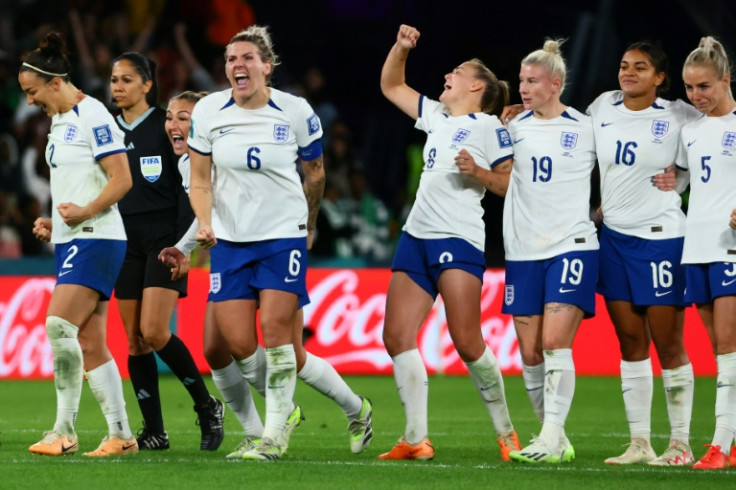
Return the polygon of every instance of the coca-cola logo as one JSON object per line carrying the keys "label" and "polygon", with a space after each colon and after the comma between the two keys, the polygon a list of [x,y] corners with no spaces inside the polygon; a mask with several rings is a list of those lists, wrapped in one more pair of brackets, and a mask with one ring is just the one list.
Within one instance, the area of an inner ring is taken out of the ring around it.
{"label": "coca-cola logo", "polygon": [[0,302],[0,377],[50,377],[53,373],[53,355],[47,337],[45,325],[45,315],[48,303],[56,282],[54,278],[26,278],[17,289],[12,290],[12,295],[6,303]]}
{"label": "coca-cola logo", "polygon": [[[311,347],[337,368],[350,371],[349,364],[367,364],[369,368],[383,372],[391,366],[391,360],[384,347],[382,341],[387,286],[385,273],[376,281],[364,270],[339,269],[329,272],[309,289],[311,303],[304,308],[305,321],[315,332]],[[481,296],[481,329],[484,339],[496,356],[502,370],[521,370],[521,364],[512,318],[501,315],[500,310],[504,284],[504,271],[490,270],[485,273]],[[419,349],[429,370],[433,372],[458,373],[466,372],[465,366],[457,354],[448,330],[443,300],[439,297],[427,317],[417,339]]]}

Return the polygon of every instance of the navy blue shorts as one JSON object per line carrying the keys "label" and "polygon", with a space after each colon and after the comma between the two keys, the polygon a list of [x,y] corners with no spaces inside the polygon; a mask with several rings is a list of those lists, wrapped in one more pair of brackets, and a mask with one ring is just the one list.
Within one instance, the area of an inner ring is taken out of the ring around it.
{"label": "navy blue shorts", "polygon": [[98,291],[102,300],[109,300],[124,260],[126,249],[126,240],[97,239],[75,239],[69,242],[55,245],[55,260],[57,280],[57,284],[72,284],[85,286]]}
{"label": "navy blue shorts", "polygon": [[686,264],[686,276],[687,286],[685,294],[685,301],[689,304],[693,303],[698,304],[711,304],[717,297],[729,295],[736,295],[736,263],[724,262],[715,262],[717,263],[697,264]]}

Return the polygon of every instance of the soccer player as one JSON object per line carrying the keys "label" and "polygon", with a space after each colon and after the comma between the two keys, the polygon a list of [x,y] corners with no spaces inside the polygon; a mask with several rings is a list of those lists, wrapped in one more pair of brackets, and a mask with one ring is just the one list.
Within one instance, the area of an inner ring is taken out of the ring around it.
{"label": "soccer player", "polygon": [[[587,113],[592,116],[601,180],[603,226],[600,241],[600,265],[597,291],[603,295],[620,343],[622,392],[632,441],[622,455],[605,459],[606,464],[648,463],[655,466],[691,465],[694,459],[688,442],[693,399],[694,376],[683,342],[685,273],[681,261],[685,217],[681,209],[681,199],[675,190],[664,192],[651,185],[653,178],[676,162],[680,131],[683,125],[699,117],[697,110],[680,100],[672,102],[659,97],[669,88],[668,58],[659,45],[645,41],[634,43],[627,47],[621,59],[618,77],[621,90],[603,93],[589,107]],[[671,429],[669,446],[658,459],[650,443],[653,376],[649,350],[652,339],[660,360]]]}
{"label": "soccer player", "polygon": [[[220,333],[237,359],[246,360],[245,356],[256,351],[255,318],[259,307],[266,359],[266,417],[261,443],[242,454],[243,459],[270,460],[280,459],[288,444],[293,419],[302,417],[292,401],[295,386],[297,365],[294,344],[301,341],[301,326],[298,321],[298,309],[309,301],[305,282],[307,249],[311,242],[324,187],[324,173],[321,143],[322,129],[319,119],[306,101],[270,87],[271,75],[278,62],[267,29],[258,25],[252,27],[233,36],[225,51],[226,73],[232,88],[208,95],[195,106],[192,117],[192,131],[189,139],[191,178],[190,199],[200,227],[196,234],[198,243],[211,251],[210,298]],[[294,163],[300,160],[304,175],[302,185]],[[210,168],[214,165],[216,177],[212,182]]]}
{"label": "soccer player", "polygon": [[572,401],[575,385],[575,370],[572,354],[573,341],[582,319],[594,315],[595,285],[598,269],[598,244],[595,228],[589,216],[590,176],[595,163],[595,145],[591,119],[559,101],[565,84],[566,66],[560,52],[560,41],[547,40],[542,49],[530,53],[521,63],[519,91],[526,111],[510,122],[509,127],[514,144],[514,167],[505,198],[503,230],[506,259],[506,282],[503,312],[513,315],[522,359],[525,385],[536,414],[543,424],[540,435],[522,450],[510,452],[511,459],[531,463],[551,463],[568,462],[575,457],[574,449],[564,432],[564,426]]}
{"label": "soccer player", "polygon": [[[242,361],[235,362],[216,325],[211,301],[208,301],[205,314],[204,333],[204,349],[205,357],[212,370],[213,380],[241,424],[245,434],[243,441],[226,458],[238,458],[261,442],[263,426],[253,403],[248,381],[252,384],[261,395],[265,395],[265,354],[260,345]],[[331,365],[322,359],[304,351],[301,341],[294,344],[297,360],[297,375],[308,384],[341,405],[349,420],[350,441],[351,449],[354,453],[362,452],[371,442],[372,434],[370,401],[366,398],[355,395]],[[185,92],[171,99],[167,110],[165,127],[175,153],[180,156],[179,165],[185,188],[189,188],[190,176],[189,157],[186,151],[192,113],[195,103],[206,94],[190,92]],[[179,275],[185,259],[196,245],[195,234],[199,226],[195,220],[186,235],[173,247],[168,247],[160,252],[162,262],[172,267],[172,274]],[[295,414],[291,421],[292,425],[300,423],[300,416]],[[298,322],[302,323],[301,309]]]}
{"label": "soccer player", "polygon": [[170,448],[169,440],[164,428],[158,384],[158,371],[154,351],[180,380],[193,400],[201,432],[200,450],[217,450],[224,437],[223,427],[224,407],[220,401],[211,396],[187,347],[168,327],[179,297],[186,296],[187,278],[185,274],[173,281],[170,272],[157,258],[161,249],[181,237],[193,218],[177,169],[177,162],[164,129],[165,111],[157,106],[157,90],[154,64],[139,53],[129,52],[121,55],[114,61],[110,82],[111,91],[115,104],[122,112],[115,120],[124,134],[133,183],[132,189],[119,205],[128,238],[128,246],[124,264],[115,286],[115,293],[128,340],[128,365],[131,379],[145,424],[137,439],[141,450],[160,450]]}
{"label": "soccer player", "polygon": [[695,304],[712,342],[718,368],[715,410],[716,420],[714,435],[706,453],[692,468],[707,470],[729,467],[729,448],[736,432],[736,233],[733,210],[736,202],[736,164],[736,105],[731,90],[730,64],[724,48],[715,38],[708,36],[701,39],[699,46],[688,55],[683,67],[683,78],[688,98],[704,116],[682,128],[680,150],[684,154],[683,162],[690,171],[690,196],[686,225],[682,262],[686,267],[686,302]]}
{"label": "soccer player", "polygon": [[478,58],[462,63],[445,76],[444,90],[437,101],[429,100],[405,83],[405,66],[409,51],[415,47],[421,33],[413,27],[401,24],[396,40],[387,57],[381,73],[381,89],[386,98],[417,122],[414,126],[428,134],[424,149],[424,166],[417,196],[399,241],[392,267],[392,274],[387,296],[383,338],[387,351],[393,360],[394,376],[406,419],[405,430],[397,445],[378,457],[383,460],[424,460],[434,458],[435,451],[428,437],[427,410],[428,382],[426,370],[416,344],[417,333],[439,293],[444,300],[449,331],[458,354],[466,364],[473,382],[491,417],[503,460],[508,460],[508,453],[520,446],[508,413],[502,376],[495,356],[483,341],[480,328],[480,298],[485,262],[483,251],[485,239],[481,200],[485,192],[483,185],[460,171],[459,162],[475,157],[487,172],[502,181],[508,179],[513,151],[509,135],[496,116],[508,100],[508,88]]}
{"label": "soccer player", "polygon": [[[49,166],[53,207],[51,218],[37,218],[33,231],[36,237],[55,244],[57,282],[47,310],[46,329],[54,359],[54,377],[57,399],[57,414],[53,429],[45,433],[43,439],[28,448],[32,453],[56,456],[77,452],[79,448],[74,426],[79,406],[85,361],[91,390],[102,409],[110,430],[97,449],[84,455],[94,457],[136,454],[138,446],[128,424],[120,375],[105,342],[108,301],[125,254],[126,235],[116,204],[132,186],[122,136],[103,104],[79,91],[69,80],[70,67],[63,38],[59,33],[51,32],[45,36],[36,49],[23,58],[18,79],[28,103],[40,107],[52,120],[46,151],[46,159]],[[84,361],[80,338],[84,335],[86,339]]]}

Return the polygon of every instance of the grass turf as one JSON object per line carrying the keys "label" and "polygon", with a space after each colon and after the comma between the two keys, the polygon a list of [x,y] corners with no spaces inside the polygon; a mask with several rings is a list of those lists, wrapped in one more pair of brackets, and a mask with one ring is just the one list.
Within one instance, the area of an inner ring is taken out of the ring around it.
{"label": "grass turf", "polygon": [[[732,486],[735,470],[702,472],[686,468],[616,467],[603,464],[605,458],[623,452],[628,436],[618,378],[579,378],[566,430],[578,456],[571,464],[543,466],[501,462],[492,424],[469,379],[462,377],[430,377],[429,422],[430,437],[437,451],[433,462],[385,462],[376,460],[377,454],[389,450],[403,431],[404,419],[392,377],[346,377],[355,392],[370,397],[374,404],[374,442],[363,454],[351,454],[346,429],[347,421],[340,409],[331,401],[299,381],[296,398],[303,408],[307,420],[294,432],[287,455],[279,462],[250,462],[226,460],[224,456],[241,440],[240,427],[232,413],[225,415],[226,438],[218,452],[199,452],[199,431],[189,397],[176,378],[167,375],[161,379],[164,417],[172,448],[168,451],[146,451],[127,458],[89,459],[80,455],[95,448],[106,433],[106,423],[90,391],[85,387],[77,427],[81,452],[58,458],[33,455],[26,448],[41,438],[43,431],[51,428],[55,412],[55,399],[52,381],[1,381],[0,390],[0,488],[43,488],[63,485],[78,489],[111,487],[122,488],[359,488],[383,489],[406,488],[508,488],[512,489],[587,488],[718,488]],[[690,440],[697,459],[704,454],[703,444],[710,442],[714,424],[715,379],[697,378]],[[512,418],[523,445],[539,429],[520,377],[506,377],[506,390]],[[652,424],[652,444],[659,454],[667,447],[669,428],[661,380],[656,379]],[[140,414],[129,382],[124,387],[132,428],[140,428]],[[256,395],[258,409],[263,414],[263,401]],[[217,393],[209,378],[205,380],[213,393]]]}

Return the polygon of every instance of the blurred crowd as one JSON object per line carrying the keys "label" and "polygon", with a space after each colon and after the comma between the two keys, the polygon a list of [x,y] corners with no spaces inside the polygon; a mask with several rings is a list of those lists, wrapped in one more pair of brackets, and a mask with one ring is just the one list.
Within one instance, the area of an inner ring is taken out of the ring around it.
{"label": "blurred crowd", "polygon": [[[257,21],[257,8],[243,0],[211,0],[206,2],[163,0],[77,0],[53,2],[42,0],[0,0],[0,258],[53,255],[53,248],[34,239],[31,231],[36,217],[51,214],[49,176],[45,155],[50,119],[35,106],[28,106],[17,82],[18,61],[21,54],[34,48],[42,35],[51,30],[61,31],[67,40],[74,69],[70,79],[85,93],[107,102],[111,111],[115,113],[109,87],[112,59],[126,51],[140,51],[156,62],[161,105],[183,90],[216,91],[230,87],[224,72],[223,51],[232,35]],[[320,66],[292,67],[285,63],[279,66],[273,81],[278,88],[305,97],[320,116],[325,133],[323,141],[327,182],[312,255],[317,262],[338,259],[356,266],[389,266],[407,206],[413,201],[404,189],[388,207],[372,190],[351,131],[341,114],[341,109],[331,100],[328,80]]]}

